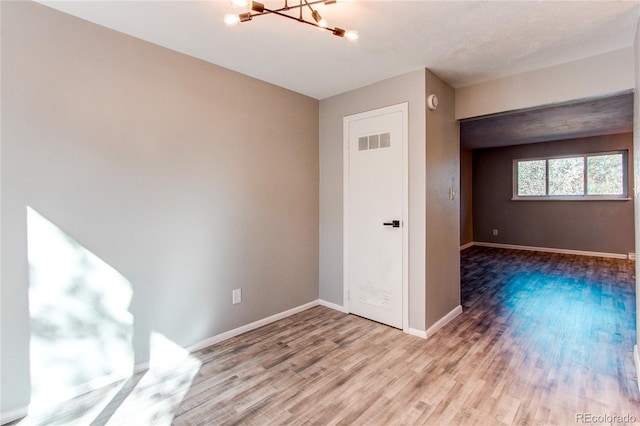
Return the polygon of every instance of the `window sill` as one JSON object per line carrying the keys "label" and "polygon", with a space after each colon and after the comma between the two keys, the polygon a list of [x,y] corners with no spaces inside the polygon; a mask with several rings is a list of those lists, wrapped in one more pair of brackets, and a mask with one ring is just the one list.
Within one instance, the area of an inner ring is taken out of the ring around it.
{"label": "window sill", "polygon": [[570,197],[564,197],[561,196],[557,197],[512,197],[510,201],[630,201],[633,199],[629,197]]}

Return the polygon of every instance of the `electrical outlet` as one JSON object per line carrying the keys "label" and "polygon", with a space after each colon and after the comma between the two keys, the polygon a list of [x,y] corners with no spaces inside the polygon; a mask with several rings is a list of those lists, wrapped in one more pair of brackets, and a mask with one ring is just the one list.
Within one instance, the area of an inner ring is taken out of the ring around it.
{"label": "electrical outlet", "polygon": [[242,299],[241,290],[240,288],[238,289],[234,289],[232,292],[232,303],[235,304],[241,303]]}
{"label": "electrical outlet", "polygon": [[492,235],[494,236],[498,236],[499,232],[498,233],[498,229],[493,229],[492,231]]}

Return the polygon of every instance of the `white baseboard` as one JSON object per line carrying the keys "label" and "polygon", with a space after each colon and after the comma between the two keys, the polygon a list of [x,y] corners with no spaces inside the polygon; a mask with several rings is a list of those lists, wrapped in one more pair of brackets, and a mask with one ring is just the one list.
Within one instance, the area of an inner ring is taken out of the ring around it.
{"label": "white baseboard", "polygon": [[638,345],[634,345],[634,352],[633,350],[634,358],[634,362],[636,369],[636,376],[637,384],[640,391],[640,356],[639,352]]}
{"label": "white baseboard", "polygon": [[[185,348],[186,351],[193,352],[204,348],[227,339],[255,329],[300,312],[318,305],[320,301],[316,300],[308,303],[251,323],[212,337],[203,340]],[[29,412],[29,405],[0,413],[0,424],[8,423],[27,416]],[[149,369],[150,363],[148,361],[134,365],[134,374],[144,371]],[[108,378],[101,378],[100,381],[104,381],[106,385],[112,383]],[[84,392],[96,389],[96,387],[89,388],[88,383]]]}
{"label": "white baseboard", "polygon": [[435,334],[436,332],[462,313],[462,308],[460,304],[440,319],[433,325],[425,331],[420,330],[412,328],[408,328],[408,329],[404,331],[408,334],[425,339],[427,339]]}
{"label": "white baseboard", "polygon": [[475,245],[475,242],[471,241],[473,242],[469,242],[460,246],[460,251],[462,251]]}
{"label": "white baseboard", "polygon": [[405,330],[406,333],[420,338],[425,339],[427,338],[427,334],[426,331],[424,331],[412,328],[407,328],[409,329]]}
{"label": "white baseboard", "polygon": [[515,250],[532,251],[551,253],[555,253],[585,256],[621,259],[631,259],[631,255],[635,260],[635,254],[630,253],[628,254],[611,253],[575,250],[543,247],[528,246],[508,244],[484,242],[474,242],[470,245],[497,248],[511,249]]}
{"label": "white baseboard", "polygon": [[320,299],[319,301],[319,305],[338,311],[344,313],[349,313],[347,309],[343,306],[339,305]]}
{"label": "white baseboard", "polygon": [[[320,299],[319,304],[328,308],[336,310],[340,312],[348,314],[348,310],[342,306],[329,302]],[[427,339],[427,331],[420,330],[413,328],[409,328],[402,330],[406,333],[420,338]]]}
{"label": "white baseboard", "polygon": [[225,340],[274,322],[319,305],[319,301],[317,300],[308,303],[271,316],[231,330],[203,340],[185,348],[188,352],[193,352],[207,347]]}
{"label": "white baseboard", "polygon": [[[421,330],[413,328],[408,328],[403,330],[405,333],[421,338],[425,339],[432,335],[441,328],[462,312],[461,306],[459,305],[446,315],[442,318],[426,331]],[[344,307],[333,303],[322,300],[319,300],[319,304],[328,308],[333,309],[345,313],[349,313]]]}
{"label": "white baseboard", "polygon": [[447,314],[426,330],[425,335],[426,333],[426,338],[433,336],[436,332],[462,313],[462,306],[458,305]]}

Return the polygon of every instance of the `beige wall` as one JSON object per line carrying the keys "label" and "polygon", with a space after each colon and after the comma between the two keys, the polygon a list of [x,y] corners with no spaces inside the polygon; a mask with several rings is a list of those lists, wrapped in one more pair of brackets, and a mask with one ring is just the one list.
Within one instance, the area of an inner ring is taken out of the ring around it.
{"label": "beige wall", "polygon": [[486,82],[456,89],[456,118],[460,119],[513,110],[579,99],[626,90],[633,88],[633,49],[629,47],[588,58]]}
{"label": "beige wall", "polygon": [[[460,230],[460,170],[459,125],[455,120],[455,101],[454,90],[428,69],[426,75],[426,98],[431,94],[436,94],[440,101],[436,111],[426,109],[426,295],[426,329],[430,327],[460,304],[460,275],[459,252]],[[450,199],[449,192],[450,187],[455,193],[454,200]]]}
{"label": "beige wall", "polygon": [[[26,208],[30,206],[122,274],[132,285],[136,362],[146,362],[150,330],[156,330],[181,347],[318,299],[318,101],[63,14],[32,2],[2,2],[2,156],[1,160],[2,290],[2,412],[29,404],[29,337],[27,237]],[[243,302],[231,305],[231,290],[243,289]]]}
{"label": "beige wall", "polygon": [[[631,133],[514,146],[474,151],[473,166],[473,223],[474,241],[620,254],[625,255],[634,251],[633,232],[633,201],[512,201],[513,160],[610,151],[628,148],[630,159],[633,154]],[[629,187],[632,188],[633,167],[632,163],[629,172]],[[493,237],[491,229],[498,229],[499,235]]]}
{"label": "beige wall", "polygon": [[336,96],[325,99],[320,102],[320,299],[338,305],[343,306],[343,117],[349,115],[405,102],[409,102],[409,220],[410,224],[409,259],[409,327],[424,331],[425,239],[425,128],[424,122],[425,98],[425,70],[419,70]]}

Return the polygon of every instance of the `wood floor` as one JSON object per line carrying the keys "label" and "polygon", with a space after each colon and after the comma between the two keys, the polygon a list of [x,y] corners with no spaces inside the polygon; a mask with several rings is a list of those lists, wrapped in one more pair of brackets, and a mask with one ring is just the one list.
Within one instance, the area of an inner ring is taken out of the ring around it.
{"label": "wood floor", "polygon": [[[640,422],[640,399],[632,355],[635,331],[634,263],[629,261],[474,247],[461,252],[462,296],[463,313],[427,341],[361,318],[319,306],[192,354],[198,366],[190,376],[185,368],[177,368],[143,392],[123,418],[121,410],[145,377],[139,376],[122,387],[91,424],[141,424],[140,418],[153,419],[147,423],[185,425],[245,424],[250,425],[340,425],[555,424],[575,424],[591,416],[608,416],[606,424],[629,418]],[[78,424],[83,407],[91,406],[91,395],[86,395],[75,407],[68,406],[47,418],[32,419],[31,424]],[[119,409],[119,421],[112,414]]]}

